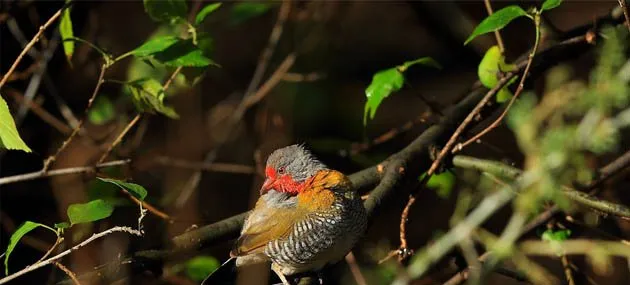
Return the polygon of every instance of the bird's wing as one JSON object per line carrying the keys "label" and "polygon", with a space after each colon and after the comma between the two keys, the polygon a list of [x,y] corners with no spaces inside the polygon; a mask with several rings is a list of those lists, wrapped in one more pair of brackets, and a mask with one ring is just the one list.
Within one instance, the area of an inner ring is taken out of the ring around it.
{"label": "bird's wing", "polygon": [[[240,236],[231,252],[231,256],[243,256],[263,252],[266,245],[271,241],[285,237],[291,232],[296,221],[303,219],[307,213],[295,206],[296,202],[295,197],[289,198],[279,203],[276,198],[267,195],[276,195],[275,191],[271,191],[260,198],[251,214],[246,221]],[[275,203],[269,203],[271,199],[275,199]]]}

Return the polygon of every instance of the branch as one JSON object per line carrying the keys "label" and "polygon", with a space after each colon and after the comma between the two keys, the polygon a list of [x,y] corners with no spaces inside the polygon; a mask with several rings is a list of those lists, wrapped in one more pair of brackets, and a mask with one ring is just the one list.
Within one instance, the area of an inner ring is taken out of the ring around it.
{"label": "branch", "polygon": [[[569,199],[580,204],[602,212],[614,215],[627,220],[630,219],[630,209],[623,205],[614,203],[600,199],[590,194],[579,191],[567,186],[563,186],[563,194]],[[457,167],[474,169],[500,176],[510,179],[514,179],[522,173],[522,170],[513,167],[499,162],[489,160],[485,160],[467,156],[460,155],[453,157],[453,164]]]}
{"label": "branch", "polygon": [[0,185],[8,184],[25,181],[54,176],[73,174],[78,174],[83,173],[94,172],[95,170],[107,167],[124,165],[129,164],[132,160],[127,159],[125,160],[118,160],[105,163],[99,164],[95,166],[86,166],[76,167],[57,169],[49,171],[42,170],[34,172],[28,173],[5,177],[0,178]]}
{"label": "branch", "polygon": [[44,25],[40,26],[39,30],[28,44],[24,48],[18,56],[10,68],[0,81],[0,90],[11,76],[24,56],[33,46],[39,39],[42,35],[45,30],[60,17],[64,9],[65,9],[69,6],[70,2],[68,2],[60,9],[56,13],[52,15]]}
{"label": "branch", "polygon": [[134,235],[138,236],[142,236],[142,233],[129,227],[115,227],[99,233],[93,235],[89,238],[69,249],[57,255],[51,257],[45,260],[32,265],[25,268],[17,272],[5,277],[0,280],[0,284],[4,284],[20,276],[45,266],[54,263],[58,260],[67,255],[77,250],[98,239],[110,234],[117,232],[125,232]]}
{"label": "branch", "polygon": [[[616,159],[612,162],[600,169],[598,179],[592,182],[585,190],[591,190],[589,194],[593,195],[595,189],[601,185],[605,181],[625,168],[630,166],[630,151],[628,151]],[[553,207],[540,214],[529,222],[526,226],[524,226],[520,233],[520,237],[533,230],[546,222],[559,212],[559,208],[556,206]],[[444,285],[458,285],[463,283],[468,277],[470,268],[466,268],[449,279]],[[484,262],[493,257],[492,252],[488,251],[483,254],[479,259],[480,262]]]}

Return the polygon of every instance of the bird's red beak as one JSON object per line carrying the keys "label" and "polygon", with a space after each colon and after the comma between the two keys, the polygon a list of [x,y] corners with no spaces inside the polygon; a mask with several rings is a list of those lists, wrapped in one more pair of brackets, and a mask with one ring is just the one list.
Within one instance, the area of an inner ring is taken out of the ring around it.
{"label": "bird's red beak", "polygon": [[270,190],[273,189],[275,183],[278,180],[267,177],[264,182],[261,188],[260,193],[262,195],[266,193]]}
{"label": "bird's red beak", "polygon": [[266,193],[270,190],[273,189],[277,181],[277,176],[275,171],[273,168],[267,167],[265,170],[265,174],[266,178],[260,190],[260,194],[262,195]]}

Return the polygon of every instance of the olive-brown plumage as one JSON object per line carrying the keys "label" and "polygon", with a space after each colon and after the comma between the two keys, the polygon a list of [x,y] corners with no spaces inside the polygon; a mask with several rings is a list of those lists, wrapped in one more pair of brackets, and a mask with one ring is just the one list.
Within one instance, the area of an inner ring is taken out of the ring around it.
{"label": "olive-brown plumage", "polygon": [[329,169],[301,146],[293,145],[277,150],[271,154],[267,162],[266,173],[267,179],[261,189],[261,196],[244,224],[241,234],[230,254],[236,261],[236,266],[268,261],[272,261],[272,269],[281,277],[309,271],[317,271],[326,265],[340,260],[349,252],[366,229],[367,223],[367,215],[360,198],[354,190],[352,184],[346,176],[340,172]]}

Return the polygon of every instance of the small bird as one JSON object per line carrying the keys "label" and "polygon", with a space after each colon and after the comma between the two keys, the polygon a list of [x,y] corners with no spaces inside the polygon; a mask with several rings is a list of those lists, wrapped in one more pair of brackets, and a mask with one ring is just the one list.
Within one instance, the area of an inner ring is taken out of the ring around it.
{"label": "small bird", "polygon": [[[266,179],[260,191],[261,196],[244,224],[241,234],[230,253],[231,258],[236,258],[236,267],[263,262],[271,261],[271,267],[285,285],[290,284],[285,276],[306,272],[313,272],[322,269],[325,265],[337,262],[349,252],[367,228],[367,214],[359,196],[348,178],[341,172],[329,169],[301,145],[292,145],[274,151],[268,158],[265,170]],[[201,284],[210,284],[212,274]]]}

